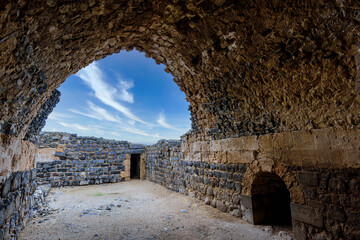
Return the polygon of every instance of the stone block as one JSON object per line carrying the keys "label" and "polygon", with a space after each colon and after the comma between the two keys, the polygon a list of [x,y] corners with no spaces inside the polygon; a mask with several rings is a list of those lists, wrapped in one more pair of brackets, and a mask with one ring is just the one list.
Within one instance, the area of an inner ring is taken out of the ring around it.
{"label": "stone block", "polygon": [[320,211],[316,209],[309,206],[302,205],[294,203],[291,203],[291,215],[293,219],[304,223],[310,224],[317,227],[322,227],[323,225],[323,217],[320,212]]}
{"label": "stone block", "polygon": [[355,195],[360,195],[360,178],[356,178],[358,179],[353,179],[350,181],[349,188],[349,192]]}
{"label": "stone block", "polygon": [[252,209],[247,209],[244,213],[243,219],[248,222],[252,224],[254,224],[253,216],[253,212]]}
{"label": "stone block", "polygon": [[329,181],[328,189],[330,192],[337,193],[346,193],[346,186],[345,182],[341,179],[335,178],[331,178]]}
{"label": "stone block", "polygon": [[17,174],[16,172],[14,176],[13,174],[11,185],[11,191],[15,191],[18,190],[21,184],[22,174],[22,172],[17,172]]}
{"label": "stone block", "polygon": [[2,205],[1,203],[0,205],[0,227],[2,227],[4,225],[5,221],[5,209]]}
{"label": "stone block", "polygon": [[55,156],[58,157],[66,157],[66,156],[65,152],[55,152]]}
{"label": "stone block", "polygon": [[4,198],[8,196],[6,195],[10,192],[11,186],[11,178],[8,178],[2,185],[2,196],[1,194],[2,198]]}
{"label": "stone block", "polygon": [[239,204],[241,199],[241,198],[239,194],[233,194],[232,198],[232,202],[235,204]]}
{"label": "stone block", "polygon": [[29,184],[30,180],[30,178],[31,172],[29,171],[27,171],[23,173],[22,182],[21,181],[21,186],[24,187]]}
{"label": "stone block", "polygon": [[264,150],[268,150],[273,149],[273,140],[272,142],[273,135],[269,134],[265,134],[267,135],[261,135],[258,137],[259,149]]}
{"label": "stone block", "polygon": [[242,189],[242,187],[241,183],[235,183],[235,190],[237,193],[241,193]]}
{"label": "stone block", "polygon": [[359,224],[360,216],[360,211],[356,211],[348,213],[347,223],[352,226],[354,227],[359,226],[360,222]]}
{"label": "stone block", "polygon": [[298,172],[298,179],[301,184],[305,186],[312,186],[317,187],[319,183],[318,178],[318,174],[314,172],[310,172],[302,171],[303,172]]}
{"label": "stone block", "polygon": [[239,218],[242,217],[242,213],[241,210],[237,209],[235,209],[229,212],[232,216]]}
{"label": "stone block", "polygon": [[210,142],[210,151],[213,152],[220,152],[222,150],[221,147],[221,142],[218,140],[214,140]]}
{"label": "stone block", "polygon": [[301,222],[295,221],[293,219],[293,225],[294,239],[299,240],[305,240],[309,239],[307,237],[305,224]]}
{"label": "stone block", "polygon": [[259,150],[259,147],[258,136],[245,136],[247,137],[243,137],[243,147],[244,145],[243,149],[245,150],[254,151]]}
{"label": "stone block", "polygon": [[252,209],[252,197],[249,195],[241,194],[240,197],[241,201],[241,205],[245,207],[246,208]]}
{"label": "stone block", "polygon": [[328,207],[327,214],[328,218],[333,219],[338,221],[343,222],[346,220],[346,216],[344,210],[341,208],[332,204]]}
{"label": "stone block", "polygon": [[82,180],[81,182],[80,180],[80,185],[88,185],[89,183],[89,181],[87,180]]}
{"label": "stone block", "polygon": [[37,169],[32,169],[31,172],[31,181],[34,181],[36,178],[37,173]]}
{"label": "stone block", "polygon": [[221,201],[217,200],[216,203],[216,208],[223,212],[227,212],[227,208],[225,204]]}
{"label": "stone block", "polygon": [[241,151],[235,151],[227,152],[227,162],[230,164],[237,164],[250,163],[254,161],[254,151],[243,150]]}

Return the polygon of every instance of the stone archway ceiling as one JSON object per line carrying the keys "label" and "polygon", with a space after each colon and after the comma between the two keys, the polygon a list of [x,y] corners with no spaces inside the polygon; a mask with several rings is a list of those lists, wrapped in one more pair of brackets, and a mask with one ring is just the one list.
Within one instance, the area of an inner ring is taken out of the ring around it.
{"label": "stone archway ceiling", "polygon": [[94,61],[124,49],[129,50],[136,48],[166,66],[166,71],[171,72],[175,81],[185,93],[190,104],[193,126],[193,133],[204,139],[218,139],[238,136],[331,127],[349,128],[360,124],[359,102],[354,90],[356,71],[354,56],[354,45],[359,39],[359,2],[355,0],[343,1],[280,1],[276,0],[238,1],[215,0],[211,1],[97,1],[93,0],[85,1],[21,1],[3,0],[0,4],[0,76],[1,80],[0,99],[1,132],[24,138],[30,124],[52,92],[70,75]]}

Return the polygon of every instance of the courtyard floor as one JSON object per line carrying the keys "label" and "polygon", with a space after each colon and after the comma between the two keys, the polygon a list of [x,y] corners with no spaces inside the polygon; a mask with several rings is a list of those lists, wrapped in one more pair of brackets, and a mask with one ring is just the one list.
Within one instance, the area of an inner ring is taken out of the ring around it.
{"label": "courtyard floor", "polygon": [[244,239],[248,240],[283,239],[290,239],[289,235],[279,229],[268,226],[254,226],[230,215],[213,208],[194,198],[182,195],[150,182],[138,180],[128,182],[100,185],[60,188],[53,188],[47,197],[48,207],[42,211],[43,215],[31,220],[21,234],[21,239],[36,240],[97,239],[194,239]]}

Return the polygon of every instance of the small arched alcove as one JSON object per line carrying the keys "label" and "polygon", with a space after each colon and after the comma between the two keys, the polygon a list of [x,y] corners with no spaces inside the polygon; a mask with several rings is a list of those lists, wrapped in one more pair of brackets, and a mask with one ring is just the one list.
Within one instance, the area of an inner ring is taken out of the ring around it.
{"label": "small arched alcove", "polygon": [[277,174],[269,172],[262,172],[257,175],[254,180],[252,186],[251,193],[252,197],[253,217],[253,224],[272,225],[291,225],[290,194],[284,182]]}

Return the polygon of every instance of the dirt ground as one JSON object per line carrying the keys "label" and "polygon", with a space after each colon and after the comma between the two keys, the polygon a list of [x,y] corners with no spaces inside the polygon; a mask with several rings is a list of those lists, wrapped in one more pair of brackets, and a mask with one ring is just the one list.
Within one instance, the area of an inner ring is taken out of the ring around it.
{"label": "dirt ground", "polygon": [[47,198],[48,208],[43,211],[43,215],[33,219],[29,222],[21,235],[21,239],[36,240],[97,239],[186,239],[262,239],[290,239],[289,235],[282,231],[276,231],[270,226],[254,226],[230,215],[213,208],[194,198],[182,195],[150,182],[137,180],[121,183],[52,189]]}

